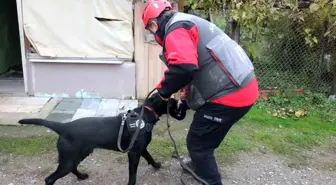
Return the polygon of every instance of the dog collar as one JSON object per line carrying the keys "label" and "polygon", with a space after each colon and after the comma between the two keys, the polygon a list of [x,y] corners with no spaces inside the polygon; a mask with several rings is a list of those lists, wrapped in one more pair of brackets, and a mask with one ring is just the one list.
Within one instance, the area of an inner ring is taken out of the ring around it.
{"label": "dog collar", "polygon": [[147,106],[145,106],[145,108],[152,112],[153,112],[153,113],[157,120],[159,117],[155,111],[153,111],[153,109]]}

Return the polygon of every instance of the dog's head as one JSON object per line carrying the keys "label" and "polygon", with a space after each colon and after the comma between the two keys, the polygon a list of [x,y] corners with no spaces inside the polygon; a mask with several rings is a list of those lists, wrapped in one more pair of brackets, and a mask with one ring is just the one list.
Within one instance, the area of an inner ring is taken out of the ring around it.
{"label": "dog's head", "polygon": [[[146,121],[150,122],[155,120],[156,121],[158,120],[160,116],[167,113],[167,108],[168,102],[164,100],[160,97],[158,93],[155,93],[147,99],[144,103],[144,107],[145,106],[143,118],[147,120]],[[139,108],[134,109],[134,111],[140,114],[142,106],[138,107]],[[171,101],[172,100],[168,101],[171,102]]]}
{"label": "dog's head", "polygon": [[162,99],[158,93],[154,93],[153,95],[148,98],[146,102],[144,102],[144,104],[145,108],[150,109],[156,113],[159,118],[162,115],[167,113],[167,101],[163,100]]}

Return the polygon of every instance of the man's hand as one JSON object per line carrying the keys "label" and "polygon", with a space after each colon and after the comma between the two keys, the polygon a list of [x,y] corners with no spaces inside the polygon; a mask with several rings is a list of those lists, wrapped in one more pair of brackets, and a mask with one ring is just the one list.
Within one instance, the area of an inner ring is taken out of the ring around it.
{"label": "man's hand", "polygon": [[184,100],[180,101],[179,102],[172,98],[171,97],[168,101],[169,109],[169,115],[178,120],[183,120],[185,118],[188,107],[185,101]]}

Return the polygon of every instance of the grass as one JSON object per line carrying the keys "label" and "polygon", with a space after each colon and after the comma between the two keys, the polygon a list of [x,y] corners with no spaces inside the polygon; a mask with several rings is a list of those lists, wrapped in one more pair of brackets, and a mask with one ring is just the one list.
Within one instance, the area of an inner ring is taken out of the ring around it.
{"label": "grass", "polygon": [[[309,110],[308,116],[297,118],[290,116],[285,118],[275,117],[266,111],[274,105],[259,103],[240,121],[232,129],[216,152],[217,159],[221,162],[230,162],[237,152],[246,151],[256,151],[269,152],[290,157],[293,161],[292,166],[305,165],[306,161],[305,151],[309,150],[314,147],[322,146],[328,146],[330,137],[336,137],[336,125],[335,121],[329,121],[330,115],[328,110],[328,119],[324,119],[325,115],[323,109],[312,108],[306,110]],[[0,137],[0,153],[19,155],[30,155],[28,156],[38,155],[46,152],[55,151],[55,142],[57,138],[54,134],[45,136],[21,138],[9,137]],[[149,150],[157,159],[165,159],[170,158],[173,150],[172,142],[169,139],[164,125],[165,118],[164,116],[159,124],[155,127],[153,140],[149,146]],[[192,114],[189,114],[187,118],[182,122],[173,121],[171,129],[177,144],[180,153],[186,156],[187,152],[185,141],[187,131],[185,131],[192,118]],[[307,106],[309,105],[298,102],[294,104]],[[329,167],[334,169],[334,164]],[[331,109],[334,113],[336,109]]]}
{"label": "grass", "polygon": [[322,168],[325,170],[333,171],[336,172],[336,162],[325,162],[321,164]]}
{"label": "grass", "polygon": [[[328,145],[329,139],[332,136],[336,136],[336,123],[323,121],[320,117],[321,113],[317,110],[311,111],[309,116],[298,119],[291,117],[285,119],[275,117],[268,113],[263,109],[261,109],[256,106],[237,124],[232,129],[216,152],[217,159],[221,162],[230,162],[238,151],[252,151],[261,150],[264,152],[270,152],[281,155],[287,156],[293,159],[291,166],[298,166],[306,164],[306,158],[305,151],[323,145]],[[154,140],[150,146],[150,149],[158,156],[156,157],[166,158],[170,156],[172,151],[172,144],[170,140],[166,139],[162,139],[158,140]],[[187,154],[185,142],[185,137],[179,138],[179,140],[177,145],[182,154]],[[167,135],[162,134],[164,130],[156,130],[157,133],[160,133],[160,137],[167,138]],[[178,124],[179,123],[174,123],[171,125]],[[177,127],[181,127],[179,124]],[[177,136],[180,134],[174,134]]]}
{"label": "grass", "polygon": [[332,122],[328,123],[322,121],[314,116],[298,119],[287,119],[275,118],[269,114],[265,114],[262,110],[254,109],[244,119],[242,124],[245,124],[255,128],[257,128],[248,134],[253,138],[253,142],[256,144],[261,144],[266,146],[273,151],[280,154],[287,154],[295,152],[299,149],[309,149],[313,147],[318,146],[327,141],[330,136],[336,136],[336,124]]}
{"label": "grass", "polygon": [[56,142],[57,136],[53,135],[50,135],[46,136],[34,137],[20,138],[4,137],[0,137],[0,153],[12,154],[17,155],[34,156],[39,155],[46,152],[55,151],[56,149]]}

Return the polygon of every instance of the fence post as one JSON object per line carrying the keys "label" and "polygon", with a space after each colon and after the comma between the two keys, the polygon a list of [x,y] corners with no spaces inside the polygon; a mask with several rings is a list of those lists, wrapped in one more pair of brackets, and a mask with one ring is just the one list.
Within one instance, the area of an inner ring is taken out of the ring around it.
{"label": "fence post", "polygon": [[178,10],[179,12],[183,12],[184,8],[184,0],[177,0],[178,2]]}
{"label": "fence post", "polygon": [[213,23],[213,16],[211,8],[209,8],[208,17],[209,21]]}
{"label": "fence post", "polygon": [[231,38],[237,42],[239,45],[240,41],[240,25],[237,21],[233,20],[232,23],[232,27]]}

